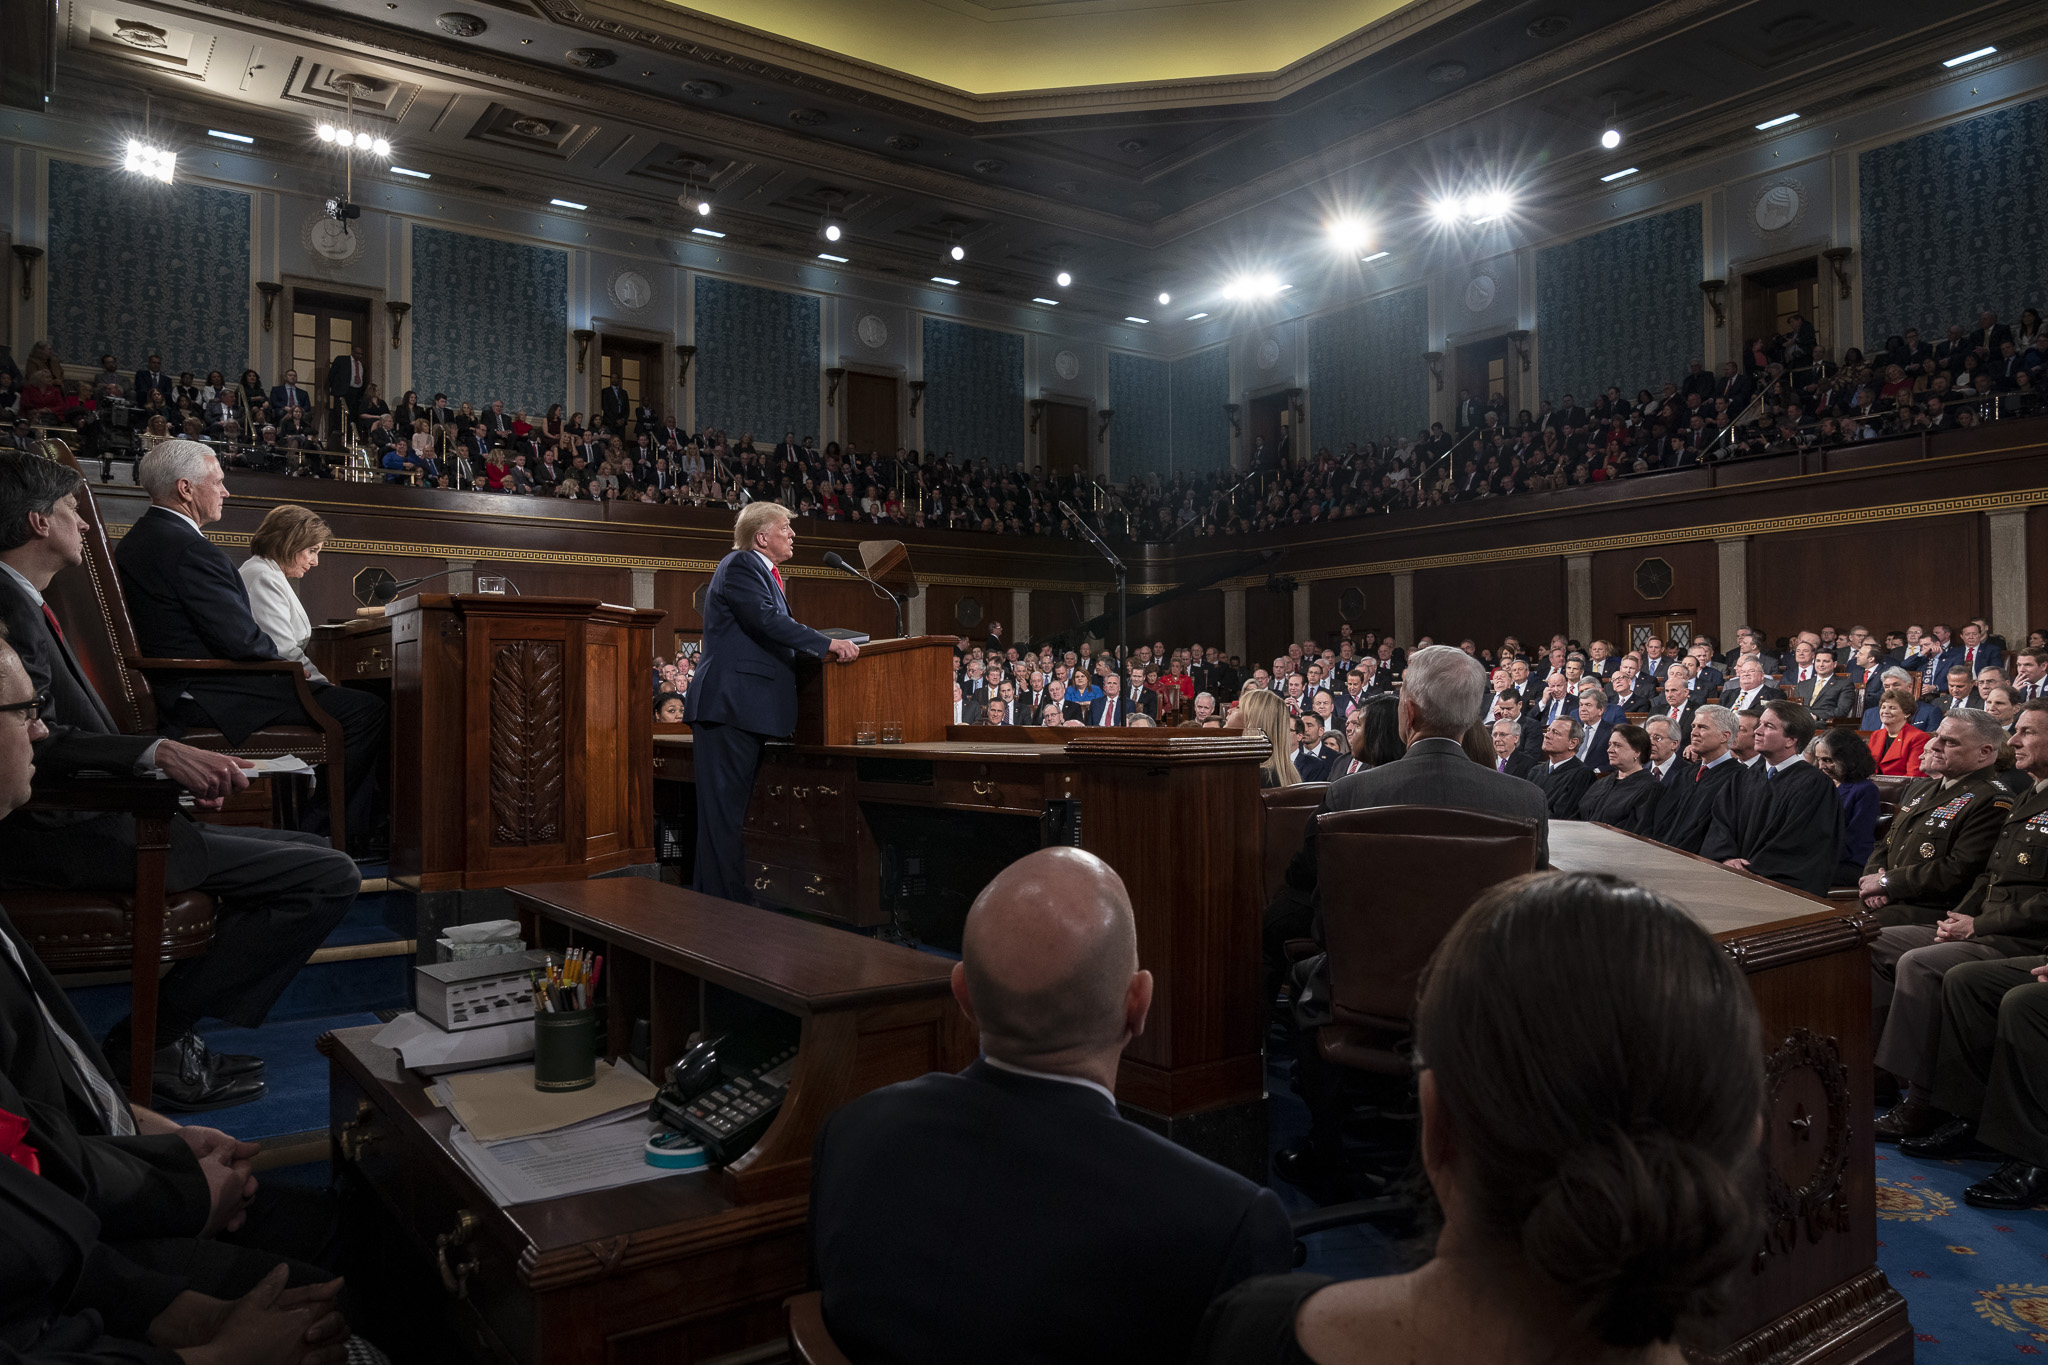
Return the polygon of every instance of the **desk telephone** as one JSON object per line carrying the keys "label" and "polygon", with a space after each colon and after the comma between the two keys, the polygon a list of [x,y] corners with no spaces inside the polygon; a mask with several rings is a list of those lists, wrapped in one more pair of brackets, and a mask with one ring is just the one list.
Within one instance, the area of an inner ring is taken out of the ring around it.
{"label": "desk telephone", "polygon": [[702,1145],[710,1166],[726,1166],[752,1148],[772,1123],[788,1091],[798,1048],[780,1043],[729,1044],[727,1035],[693,1043],[667,1071],[667,1078],[652,1103],[648,1117]]}

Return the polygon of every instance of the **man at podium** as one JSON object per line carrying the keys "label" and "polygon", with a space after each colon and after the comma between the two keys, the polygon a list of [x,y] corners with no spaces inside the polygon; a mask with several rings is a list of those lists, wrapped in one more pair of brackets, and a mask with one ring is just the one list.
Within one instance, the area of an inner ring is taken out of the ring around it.
{"label": "man at podium", "polygon": [[705,894],[750,904],[744,869],[742,828],[766,739],[790,735],[797,723],[797,685],[793,664],[797,653],[852,662],[859,649],[852,641],[832,639],[792,618],[778,565],[792,557],[795,540],[790,511],[778,503],[761,501],[744,506],[736,519],[732,552],[721,561],[704,598],[701,658],[686,699],[685,719],[692,726],[698,814],[694,889]]}

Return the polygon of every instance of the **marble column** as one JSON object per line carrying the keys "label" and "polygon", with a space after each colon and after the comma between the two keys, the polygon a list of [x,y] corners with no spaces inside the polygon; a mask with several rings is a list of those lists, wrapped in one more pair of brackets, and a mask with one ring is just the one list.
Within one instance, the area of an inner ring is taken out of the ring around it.
{"label": "marble column", "polygon": [[1242,587],[1223,591],[1223,648],[1226,656],[1245,657],[1247,651],[1245,610],[1246,606],[1246,591]]}
{"label": "marble column", "polygon": [[2030,629],[2030,604],[2028,598],[2029,552],[2026,529],[2028,509],[2021,508],[1985,513],[1990,551],[1990,616],[1993,631],[2004,636],[2009,651],[2023,647]]}
{"label": "marble column", "polygon": [[1714,643],[1722,649],[1732,648],[1736,630],[1750,624],[1747,594],[1747,551],[1748,537],[1729,537],[1716,539],[1718,559],[1718,586],[1720,617]]}
{"label": "marble column", "polygon": [[631,570],[631,592],[630,605],[637,609],[651,609],[655,607],[655,570]]}
{"label": "marble column", "polygon": [[1569,556],[1566,560],[1567,636],[1587,645],[1594,636],[1590,555]]}
{"label": "marble column", "polygon": [[1021,649],[1031,641],[1030,616],[1030,594],[1028,590],[1011,590],[1011,618],[1006,627],[1006,637],[1010,643]]}
{"label": "marble column", "polygon": [[1393,610],[1394,614],[1393,633],[1396,641],[1404,647],[1412,645],[1416,637],[1413,597],[1413,574],[1409,572],[1393,574]]}

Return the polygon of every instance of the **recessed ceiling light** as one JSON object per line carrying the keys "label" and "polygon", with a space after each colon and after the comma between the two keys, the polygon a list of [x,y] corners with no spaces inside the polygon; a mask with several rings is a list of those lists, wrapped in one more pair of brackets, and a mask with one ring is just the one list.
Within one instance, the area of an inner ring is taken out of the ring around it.
{"label": "recessed ceiling light", "polygon": [[1607,175],[1600,177],[1602,183],[1609,183],[1638,173],[1639,168],[1629,167]]}
{"label": "recessed ceiling light", "polygon": [[1797,113],[1790,113],[1755,125],[1756,129],[1760,131],[1768,130],[1795,121],[1801,116]]}
{"label": "recessed ceiling light", "polygon": [[1144,325],[1148,325],[1150,320],[1145,318],[1134,316],[1126,316],[1124,321],[1135,324]]}
{"label": "recessed ceiling light", "polygon": [[1056,276],[1056,284],[1062,287],[1067,287],[1071,285],[1072,281],[1072,277],[1069,272],[1062,270]]}
{"label": "recessed ceiling light", "polygon": [[578,211],[586,211],[588,206],[584,204],[559,198],[553,198],[549,201],[552,206]]}
{"label": "recessed ceiling light", "polygon": [[1610,128],[1604,131],[1600,138],[1600,144],[1604,149],[1611,150],[1618,148],[1622,140],[1622,135],[1618,129]]}
{"label": "recessed ceiling light", "polygon": [[1166,292],[1161,292],[1157,297],[1160,305],[1165,306],[1170,305],[1171,299],[1170,293]]}
{"label": "recessed ceiling light", "polygon": [[727,235],[723,232],[701,227],[696,227],[691,230],[694,235],[702,235],[712,238],[721,239]]}
{"label": "recessed ceiling light", "polygon": [[948,254],[951,259],[955,261],[964,261],[966,254],[965,247],[955,242],[949,249]]}
{"label": "recessed ceiling light", "polygon": [[1032,301],[1039,304],[1049,306],[1059,306],[1059,301],[1042,297],[1034,297]]}
{"label": "recessed ceiling light", "polygon": [[393,166],[389,168],[392,173],[425,180],[433,178],[431,173]]}
{"label": "recessed ceiling light", "polygon": [[824,260],[836,263],[848,263],[849,259],[845,257],[827,253],[818,253],[818,259]]}
{"label": "recessed ceiling light", "polygon": [[1203,319],[1210,315],[1205,311],[1191,315],[1184,319],[1186,321],[1193,321]]}
{"label": "recessed ceiling light", "polygon": [[938,276],[934,276],[929,278],[934,282],[949,286],[958,286],[961,282],[957,279]]}
{"label": "recessed ceiling light", "polygon": [[253,145],[255,139],[251,136],[225,131],[209,129],[207,135],[214,138],[225,140],[246,145]]}
{"label": "recessed ceiling light", "polygon": [[1994,46],[1987,46],[1942,62],[1945,68],[1952,68],[1995,53],[1999,50]]}
{"label": "recessed ceiling light", "polygon": [[1371,263],[1389,257],[1392,253],[1387,250],[1380,250],[1370,255],[1363,257],[1362,261],[1366,263]]}

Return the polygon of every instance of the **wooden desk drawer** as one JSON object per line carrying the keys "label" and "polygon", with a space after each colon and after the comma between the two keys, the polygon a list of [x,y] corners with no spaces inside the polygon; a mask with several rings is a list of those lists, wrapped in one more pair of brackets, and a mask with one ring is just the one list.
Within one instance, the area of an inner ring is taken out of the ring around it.
{"label": "wooden desk drawer", "polygon": [[855,900],[850,880],[840,872],[797,864],[795,860],[772,863],[750,859],[747,864],[748,884],[758,903],[849,920],[855,918]]}

